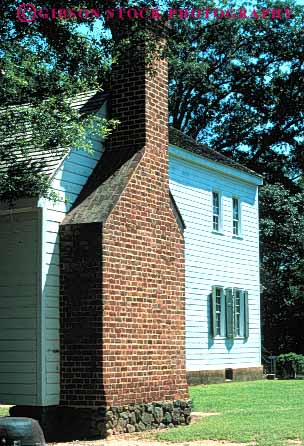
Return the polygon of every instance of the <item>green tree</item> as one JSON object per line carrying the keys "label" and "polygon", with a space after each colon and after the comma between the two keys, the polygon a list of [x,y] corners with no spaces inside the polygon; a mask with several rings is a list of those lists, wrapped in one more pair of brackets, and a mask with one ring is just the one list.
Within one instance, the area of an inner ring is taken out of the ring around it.
{"label": "green tree", "polygon": [[293,195],[280,184],[264,186],[261,191],[261,204],[260,221],[262,238],[261,255],[262,264],[261,277],[263,286],[262,327],[264,344],[269,351],[278,353],[292,351],[303,353],[304,334],[302,329],[304,316],[304,281],[303,277],[304,257],[304,196],[302,192]]}
{"label": "green tree", "polygon": [[[46,153],[54,157],[73,146],[89,150],[91,146],[86,134],[90,131],[106,136],[114,123],[102,120],[84,113],[80,114],[71,105],[71,101],[77,93],[102,87],[109,71],[108,57],[110,45],[110,38],[99,38],[98,42],[92,38],[85,37],[79,30],[80,20],[39,20],[30,24],[19,22],[16,17],[16,2],[11,0],[2,0],[0,12],[0,33],[1,37],[0,58],[0,199],[12,202],[22,196],[49,196],[49,184],[47,176],[43,174],[44,163],[38,155]],[[66,1],[65,6],[76,6],[76,2]],[[35,2],[36,7],[45,6],[45,2]],[[54,1],[51,6],[62,6],[60,1]]]}
{"label": "green tree", "polygon": [[[220,20],[206,21],[201,24],[185,20],[174,23],[170,45],[170,101],[171,121],[173,125],[194,138],[246,165],[264,176],[265,183],[260,196],[261,218],[261,266],[263,291],[262,300],[263,346],[274,353],[292,351],[304,353],[302,327],[304,303],[302,269],[304,263],[303,238],[304,194],[299,180],[303,177],[304,160],[303,153],[304,123],[304,43],[302,31],[303,8],[289,1],[288,5],[293,12],[293,20]],[[268,2],[268,8],[280,6],[275,2]],[[257,11],[264,3],[258,2]],[[197,6],[203,6],[203,2],[197,1]]]}
{"label": "green tree", "polygon": [[[263,174],[267,181],[285,183],[289,188],[293,188],[293,179],[304,169],[302,143],[304,135],[304,122],[303,118],[304,102],[303,82],[304,44],[302,31],[303,15],[303,8],[287,1],[284,6],[289,6],[295,15],[292,20],[253,19],[233,20],[206,20],[201,23],[187,20],[175,21],[170,42],[171,57],[170,64],[170,106],[172,125],[189,135],[230,156]],[[279,6],[276,2],[268,2],[268,8]],[[257,12],[265,3],[258,1]],[[196,1],[197,6],[202,6],[204,2]]]}

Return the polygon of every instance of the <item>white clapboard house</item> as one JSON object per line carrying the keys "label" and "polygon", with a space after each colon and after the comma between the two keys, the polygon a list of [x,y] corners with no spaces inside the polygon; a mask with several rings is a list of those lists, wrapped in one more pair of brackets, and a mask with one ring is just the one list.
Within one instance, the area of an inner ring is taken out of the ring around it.
{"label": "white clapboard house", "polygon": [[[170,129],[169,174],[171,192],[185,226],[186,361],[188,380],[192,383],[221,382],[227,379],[255,379],[261,376],[261,364],[258,192],[258,187],[263,183],[260,176],[205,146],[200,145],[177,130]],[[50,406],[59,404],[60,397],[59,280],[59,226],[76,199],[103,153],[103,144],[101,140],[95,139],[93,154],[78,150],[71,150],[68,155],[45,158],[46,168],[52,187],[64,200],[56,203],[41,199],[20,199],[12,210],[6,203],[1,203],[0,214],[0,403],[5,404]],[[79,106],[84,106],[89,100],[91,109],[105,113],[104,97],[97,93],[79,95]]]}

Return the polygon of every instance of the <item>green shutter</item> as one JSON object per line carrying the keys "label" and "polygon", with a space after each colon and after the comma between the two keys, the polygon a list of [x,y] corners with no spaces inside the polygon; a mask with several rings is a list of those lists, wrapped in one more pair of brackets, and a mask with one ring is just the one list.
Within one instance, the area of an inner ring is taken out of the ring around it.
{"label": "green shutter", "polygon": [[248,295],[248,291],[244,291],[243,295],[244,297],[244,337],[247,338],[249,337],[249,310]]}
{"label": "green shutter", "polygon": [[216,287],[214,286],[212,286],[211,303],[211,333],[212,337],[215,337],[216,335]]}
{"label": "green shutter", "polygon": [[235,307],[236,293],[237,289],[235,288],[234,287],[232,291],[233,293],[233,336],[231,337],[237,337],[237,330],[236,313],[236,305]]}
{"label": "green shutter", "polygon": [[229,338],[233,338],[234,334],[234,300],[233,289],[228,287],[225,291],[226,297],[225,296],[226,310],[226,337]]}

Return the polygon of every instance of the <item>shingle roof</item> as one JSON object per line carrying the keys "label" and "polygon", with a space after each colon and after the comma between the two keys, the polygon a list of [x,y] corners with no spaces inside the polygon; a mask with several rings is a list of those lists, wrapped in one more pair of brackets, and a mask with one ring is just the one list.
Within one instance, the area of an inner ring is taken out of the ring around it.
{"label": "shingle roof", "polygon": [[91,223],[104,222],[117,202],[121,194],[124,190],[132,174],[138,163],[138,158],[143,155],[140,153],[135,153],[132,157],[125,162],[111,175],[103,181],[98,180],[98,172],[100,166],[98,164],[70,212],[66,216],[63,222],[64,225],[69,224]]}
{"label": "shingle roof", "polygon": [[[2,144],[9,145],[11,150],[14,151],[14,158],[18,161],[22,161],[24,157],[20,148],[14,147],[14,143],[16,140],[23,141],[27,141],[27,159],[31,159],[31,161],[44,164],[43,165],[42,171],[49,176],[52,176],[67,153],[69,148],[61,148],[59,147],[53,152],[42,150],[31,144],[33,137],[29,127],[27,128],[25,123],[18,134],[8,135],[1,136],[0,145]],[[71,106],[73,108],[81,113],[92,113],[98,111],[104,102],[107,95],[97,90],[77,94],[71,101]],[[13,111],[16,107],[22,113],[22,109],[30,107],[30,104],[26,104],[21,106],[10,106],[9,109]],[[0,161],[0,174],[6,172],[6,163]],[[6,112],[7,109],[0,109],[0,114]]]}

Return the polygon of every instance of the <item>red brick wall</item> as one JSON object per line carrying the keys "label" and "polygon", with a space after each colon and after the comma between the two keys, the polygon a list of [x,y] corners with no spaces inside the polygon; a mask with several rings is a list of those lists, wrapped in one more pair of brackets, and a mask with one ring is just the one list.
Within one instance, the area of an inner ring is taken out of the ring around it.
{"label": "red brick wall", "polygon": [[[123,147],[123,139],[118,136],[121,131],[127,141],[139,146],[144,141],[141,159],[118,203],[105,223],[103,233],[103,272],[104,324],[103,328],[104,344],[104,385],[108,403],[117,405],[132,402],[187,398],[187,389],[185,368],[184,257],[184,240],[170,205],[168,179],[168,157],[167,64],[166,60],[158,60],[154,66],[154,73],[140,69],[132,71],[132,67],[118,66],[114,77],[112,111],[114,117],[118,116],[122,122],[121,129],[111,141],[111,149],[116,150]],[[131,127],[132,121],[137,122],[137,127]],[[125,69],[129,70],[126,80]],[[123,85],[122,91],[116,85]]]}
{"label": "red brick wall", "polygon": [[[112,115],[122,123],[109,142],[101,164],[110,174],[138,151],[137,165],[119,199],[102,227],[102,238],[96,225],[96,252],[93,263],[88,255],[86,232],[74,225],[63,226],[61,234],[61,291],[61,404],[79,406],[116,405],[188,398],[185,367],[185,334],[184,239],[172,209],[169,194],[168,169],[168,133],[167,62],[163,60],[154,61],[154,70],[147,70],[138,56],[136,62],[125,57],[114,69],[112,88]],[[86,330],[93,327],[90,339]],[[76,276],[76,287],[70,285]],[[102,259],[99,250],[102,244]]]}

